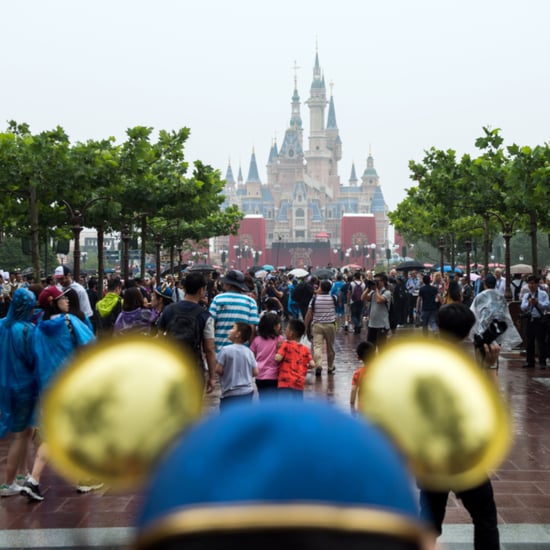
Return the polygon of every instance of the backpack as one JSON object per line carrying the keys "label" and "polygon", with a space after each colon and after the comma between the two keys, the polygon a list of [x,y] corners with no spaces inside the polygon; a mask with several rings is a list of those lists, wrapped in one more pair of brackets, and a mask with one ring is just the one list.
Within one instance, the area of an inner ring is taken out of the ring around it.
{"label": "backpack", "polygon": [[201,305],[196,304],[190,309],[182,307],[190,302],[179,302],[172,306],[173,313],[167,324],[164,334],[172,337],[179,343],[192,351],[197,358],[197,362],[202,368],[202,349],[201,345],[204,326],[200,318],[202,313],[206,311]]}
{"label": "backpack", "polygon": [[361,283],[353,282],[354,285],[351,296],[351,301],[353,302],[357,302],[361,301],[361,297],[363,293],[363,287]]}

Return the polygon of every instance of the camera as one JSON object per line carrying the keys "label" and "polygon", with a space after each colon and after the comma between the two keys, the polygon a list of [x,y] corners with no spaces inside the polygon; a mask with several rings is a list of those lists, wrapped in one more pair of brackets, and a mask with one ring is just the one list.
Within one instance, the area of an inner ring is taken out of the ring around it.
{"label": "camera", "polygon": [[504,321],[493,319],[490,323],[488,327],[481,335],[477,334],[474,335],[474,346],[483,354],[485,353],[484,349],[484,345],[487,344],[488,345],[495,341],[495,339],[506,331],[507,327],[507,323]]}

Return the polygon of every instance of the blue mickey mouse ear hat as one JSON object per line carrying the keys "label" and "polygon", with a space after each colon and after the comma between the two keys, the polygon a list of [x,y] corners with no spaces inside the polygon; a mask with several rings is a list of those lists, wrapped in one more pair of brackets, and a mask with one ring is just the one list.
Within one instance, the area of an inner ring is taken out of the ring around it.
{"label": "blue mickey mouse ear hat", "polygon": [[[200,420],[203,395],[194,357],[183,359],[180,348],[165,340],[136,338],[102,343],[81,353],[43,397],[43,427],[54,465],[71,480],[93,477],[114,486],[133,488],[146,480],[145,503],[137,525],[136,547],[143,550],[252,548],[266,550],[287,548],[422,549],[431,535],[416,513],[416,490],[409,471],[423,488],[439,491],[460,490],[475,486],[505,458],[511,435],[510,417],[495,387],[465,352],[449,342],[401,339],[389,345],[372,361],[359,389],[359,404],[364,417],[352,417],[326,402],[273,400],[244,404]],[[89,402],[103,413],[90,426]]]}
{"label": "blue mickey mouse ear hat", "polygon": [[427,531],[418,519],[413,484],[403,461],[394,447],[380,431],[361,420],[339,411],[325,402],[271,400],[257,405],[238,406],[218,416],[210,417],[180,440],[157,469],[150,482],[145,506],[139,521],[138,548],[165,548],[168,543],[177,541],[186,549],[188,540],[207,535],[209,548],[236,545],[248,538],[264,543],[274,536],[284,537],[290,533],[295,541],[296,532],[339,533],[358,541],[388,536],[405,541],[416,549]]}

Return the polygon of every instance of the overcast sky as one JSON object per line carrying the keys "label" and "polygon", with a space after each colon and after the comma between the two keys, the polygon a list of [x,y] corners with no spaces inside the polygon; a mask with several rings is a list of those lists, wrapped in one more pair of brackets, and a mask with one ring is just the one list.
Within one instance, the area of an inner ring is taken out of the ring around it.
{"label": "overcast sky", "polygon": [[30,123],[33,133],[61,125],[74,142],[113,136],[121,143],[129,126],[144,125],[166,130],[187,126],[192,130],[185,154],[189,161],[198,158],[225,173],[229,157],[235,172],[241,162],[245,179],[253,146],[256,152],[261,179],[266,182],[265,165],[273,137],[280,145],[290,118],[290,105],[296,60],[306,145],[309,125],[307,106],[316,46],[327,83],[332,80],[338,127],[344,148],[339,174],[346,183],[354,160],[359,176],[364,169],[370,146],[388,205],[393,209],[405,196],[405,189],[410,187],[408,160],[421,160],[427,147],[452,148],[462,153],[475,151],[473,144],[485,125],[500,128],[507,144],[538,145],[550,139],[550,0],[469,0],[352,0],[280,0],[276,1],[246,0],[0,0],[0,130],[5,130],[7,120]]}

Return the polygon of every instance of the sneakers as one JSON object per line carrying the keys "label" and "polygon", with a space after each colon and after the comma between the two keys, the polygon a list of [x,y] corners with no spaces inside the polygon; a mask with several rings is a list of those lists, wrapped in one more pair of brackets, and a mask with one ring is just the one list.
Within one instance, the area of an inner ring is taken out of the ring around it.
{"label": "sneakers", "polygon": [[27,478],[27,476],[21,474],[17,474],[15,479],[15,483],[21,487],[25,485],[24,484]]}
{"label": "sneakers", "polygon": [[44,500],[44,496],[40,492],[39,484],[33,482],[29,479],[27,479],[24,484],[20,489],[21,494],[25,494],[29,500],[40,501]]}
{"label": "sneakers", "polygon": [[101,489],[104,485],[104,484],[95,480],[85,480],[87,481],[80,482],[80,484],[76,486],[76,491],[80,493],[87,493],[92,491]]}
{"label": "sneakers", "polygon": [[317,367],[315,370],[315,376],[317,377],[321,377],[322,373],[322,369],[321,367]]}
{"label": "sneakers", "polygon": [[14,496],[12,495],[20,494],[21,491],[21,487],[15,482],[10,485],[4,484],[3,483],[0,487],[0,496],[3,497]]}
{"label": "sneakers", "polygon": [[336,368],[334,367],[330,369],[329,368],[327,372],[329,373],[327,374],[334,374],[336,370]]}

